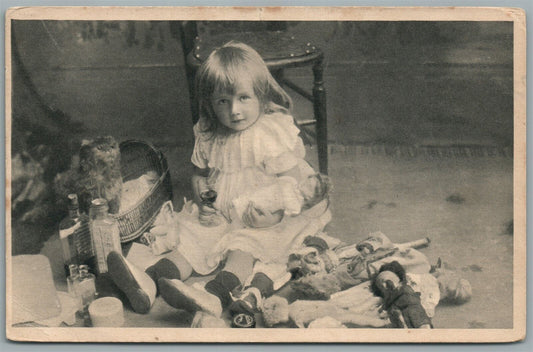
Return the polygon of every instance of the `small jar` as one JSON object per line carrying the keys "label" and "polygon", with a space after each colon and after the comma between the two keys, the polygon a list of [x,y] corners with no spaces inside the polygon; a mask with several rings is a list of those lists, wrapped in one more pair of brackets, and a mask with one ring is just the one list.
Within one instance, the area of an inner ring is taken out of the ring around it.
{"label": "small jar", "polygon": [[78,265],[74,264],[70,264],[69,267],[69,275],[67,278],[67,283],[68,293],[73,297],[76,293],[75,288],[75,284],[78,278],[79,274],[79,270]]}
{"label": "small jar", "polygon": [[95,283],[95,274],[89,273],[89,269],[87,265],[80,265],[79,268],[78,282],[77,287],[78,295],[81,297],[82,307],[85,311],[89,305],[91,303],[95,300],[97,295]]}
{"label": "small jar", "polygon": [[78,304],[78,310],[82,310],[82,303],[81,298],[78,293],[79,273],[79,269],[78,265],[74,264],[70,264],[72,265],[69,265],[69,275],[67,278],[67,284],[68,294],[77,301],[78,301],[77,306]]}

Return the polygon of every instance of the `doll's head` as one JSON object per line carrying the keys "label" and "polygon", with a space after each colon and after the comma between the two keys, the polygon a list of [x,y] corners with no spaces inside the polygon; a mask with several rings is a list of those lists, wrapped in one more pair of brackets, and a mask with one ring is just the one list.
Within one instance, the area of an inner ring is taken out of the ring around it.
{"label": "doll's head", "polygon": [[333,271],[339,264],[339,260],[335,253],[331,250],[325,240],[318,236],[307,236],[303,242],[304,247],[296,250],[289,255],[289,259],[287,265],[287,271],[292,274],[292,279],[296,279],[304,276],[323,273],[324,274]]}
{"label": "doll's head", "polygon": [[378,296],[382,297],[386,297],[388,293],[405,283],[406,278],[406,274],[405,270],[401,264],[396,261],[392,261],[381,266],[377,275],[373,279],[371,284],[371,288],[374,293]]}
{"label": "doll's head", "polygon": [[330,179],[326,176],[317,173],[309,176],[303,181],[299,184],[299,188],[304,200],[303,208],[306,209],[310,208],[317,204],[321,201],[327,198],[331,190],[331,184]]}
{"label": "doll's head", "polygon": [[196,89],[199,105],[202,130],[214,132],[220,130],[231,131],[241,131],[253,125],[260,115],[278,110],[285,111],[290,110],[292,102],[289,96],[274,79],[260,55],[248,45],[232,41],[213,51],[199,69],[196,78]]}
{"label": "doll's head", "polygon": [[470,282],[467,280],[458,276],[455,272],[447,269],[443,267],[441,259],[439,258],[436,266],[433,266],[430,272],[438,281],[440,292],[440,301],[446,303],[459,305],[467,302],[471,299],[472,293],[472,288]]}

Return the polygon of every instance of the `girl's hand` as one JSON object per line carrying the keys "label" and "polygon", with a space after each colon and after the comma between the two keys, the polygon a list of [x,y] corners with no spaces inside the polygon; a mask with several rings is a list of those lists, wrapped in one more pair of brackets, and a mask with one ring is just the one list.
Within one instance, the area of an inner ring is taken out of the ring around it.
{"label": "girl's hand", "polygon": [[245,225],[249,227],[259,228],[263,228],[273,226],[277,224],[282,220],[283,216],[283,211],[279,211],[273,212],[263,210],[255,207],[254,203],[250,202],[246,210],[243,215],[242,219]]}
{"label": "girl's hand", "polygon": [[192,178],[193,200],[196,204],[200,206],[201,200],[200,194],[205,191],[209,190],[207,183],[207,176],[208,170],[195,168],[194,174],[193,174]]}
{"label": "girl's hand", "polygon": [[210,221],[216,214],[216,210],[212,207],[203,204],[199,204],[199,220],[201,223],[205,223]]}

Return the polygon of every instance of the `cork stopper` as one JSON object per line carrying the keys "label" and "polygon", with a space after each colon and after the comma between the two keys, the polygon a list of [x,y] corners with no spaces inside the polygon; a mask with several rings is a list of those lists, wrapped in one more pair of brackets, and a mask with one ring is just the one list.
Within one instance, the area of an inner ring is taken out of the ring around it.
{"label": "cork stopper", "polygon": [[78,197],[77,194],[69,194],[67,197],[68,201],[68,205],[69,209],[78,209],[79,207]]}
{"label": "cork stopper", "polygon": [[93,200],[92,200],[89,212],[91,218],[95,218],[93,216],[104,215],[108,212],[108,203],[106,199],[102,198],[97,198]]}

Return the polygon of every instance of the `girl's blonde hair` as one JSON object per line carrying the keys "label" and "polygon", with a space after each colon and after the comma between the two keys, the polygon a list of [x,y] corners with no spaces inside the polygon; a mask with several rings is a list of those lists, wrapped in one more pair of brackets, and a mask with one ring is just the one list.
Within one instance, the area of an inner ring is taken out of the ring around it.
{"label": "girl's blonde hair", "polygon": [[196,76],[196,90],[199,106],[200,121],[203,132],[214,132],[220,126],[211,104],[211,98],[214,92],[220,91],[234,94],[238,80],[245,76],[251,77],[254,91],[264,109],[265,113],[280,111],[288,113],[293,105],[290,97],[276,81],[268,69],[262,58],[254,49],[247,45],[236,41],[230,41],[212,52],[199,69]]}

